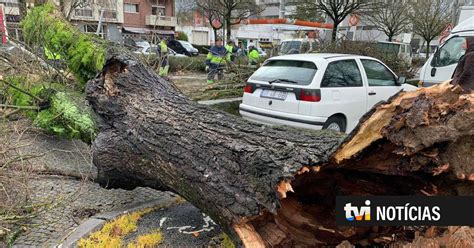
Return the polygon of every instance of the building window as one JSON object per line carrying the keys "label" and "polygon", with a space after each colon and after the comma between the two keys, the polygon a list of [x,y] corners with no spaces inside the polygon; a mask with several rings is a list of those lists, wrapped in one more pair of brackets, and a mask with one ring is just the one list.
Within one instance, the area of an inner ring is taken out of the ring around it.
{"label": "building window", "polygon": [[80,17],[92,17],[93,15],[92,9],[75,9],[74,11],[74,15]]}
{"label": "building window", "polygon": [[117,19],[117,12],[115,11],[109,10],[105,10],[103,16],[103,18],[112,19]]}
{"label": "building window", "polygon": [[124,4],[124,12],[133,13],[138,13],[139,11],[139,4],[125,3]]}
{"label": "building window", "polygon": [[[84,32],[86,33],[97,34],[98,25],[96,24],[86,24],[88,25],[84,25]],[[99,36],[103,38],[105,38],[105,31],[104,33],[105,28],[103,24],[99,32]]]}
{"label": "building window", "polygon": [[166,11],[164,10],[166,10],[164,6],[158,6],[154,5],[156,6],[152,6],[152,15],[160,16],[164,16],[166,15]]}
{"label": "building window", "polygon": [[17,7],[19,6],[18,1],[19,0],[2,0],[4,1],[0,1],[0,4],[4,4],[5,7]]}

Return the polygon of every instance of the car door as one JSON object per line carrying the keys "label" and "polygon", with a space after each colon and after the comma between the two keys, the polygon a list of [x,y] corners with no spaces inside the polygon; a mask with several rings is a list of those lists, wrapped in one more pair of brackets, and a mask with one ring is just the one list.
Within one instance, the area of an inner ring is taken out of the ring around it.
{"label": "car door", "polygon": [[381,101],[385,101],[402,89],[398,82],[396,75],[383,64],[379,61],[367,59],[360,59],[362,65],[364,70],[364,77],[368,85],[367,90],[367,110],[369,110],[376,104]]}
{"label": "car door", "polygon": [[366,97],[367,92],[364,86],[360,67],[355,59],[340,59],[342,60],[331,61],[327,66],[320,84],[321,96],[321,103],[313,106],[311,114],[315,116],[329,117],[335,114],[344,114],[347,119],[347,130],[350,130],[357,123],[360,118],[366,111],[366,106],[367,102]]}
{"label": "car door", "polygon": [[454,36],[445,42],[440,49],[437,50],[432,59],[425,72],[423,76],[423,81],[429,83],[440,83],[445,81],[451,79],[455,69],[461,57],[465,52],[461,45],[465,42],[465,37],[458,36]]}

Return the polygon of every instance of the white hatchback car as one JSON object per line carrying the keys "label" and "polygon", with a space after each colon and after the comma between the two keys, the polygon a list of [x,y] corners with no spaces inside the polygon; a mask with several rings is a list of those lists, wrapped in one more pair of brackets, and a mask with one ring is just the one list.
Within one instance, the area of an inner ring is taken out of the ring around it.
{"label": "white hatchback car", "polygon": [[415,86],[405,84],[405,77],[399,77],[383,63],[375,58],[355,55],[333,54],[299,54],[295,55],[287,55],[270,58],[250,77],[244,89],[243,101],[239,108],[239,112],[244,118],[254,122],[273,125],[285,125],[313,129],[329,129],[342,132],[349,132],[355,128],[360,118],[378,102],[386,100],[401,90],[417,90]]}

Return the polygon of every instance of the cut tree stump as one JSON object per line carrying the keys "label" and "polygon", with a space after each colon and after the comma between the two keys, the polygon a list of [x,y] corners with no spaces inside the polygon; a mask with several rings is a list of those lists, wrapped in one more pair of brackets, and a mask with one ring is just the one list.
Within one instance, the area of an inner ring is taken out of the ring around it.
{"label": "cut tree stump", "polygon": [[433,87],[396,95],[387,103],[378,104],[371,112],[365,115],[357,128],[348,137],[328,131],[311,131],[282,127],[273,128],[250,123],[240,118],[197,104],[180,93],[172,83],[161,78],[152,70],[124,55],[111,57],[101,74],[87,84],[87,97],[97,115],[100,131],[93,145],[93,161],[99,171],[98,182],[105,187],[131,189],[138,186],[148,186],[158,189],[174,191],[209,215],[224,228],[236,244],[248,247],[336,245],[346,240],[354,244],[386,244],[394,241],[413,241],[415,232],[423,234],[426,228],[380,227],[339,227],[335,225],[335,195],[474,195],[474,169],[473,162],[474,128],[473,94],[462,94],[460,88],[446,83]]}

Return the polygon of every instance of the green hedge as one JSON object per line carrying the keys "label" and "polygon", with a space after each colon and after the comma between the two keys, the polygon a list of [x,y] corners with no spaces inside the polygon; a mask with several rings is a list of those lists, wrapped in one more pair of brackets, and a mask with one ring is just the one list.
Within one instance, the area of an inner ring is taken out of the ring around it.
{"label": "green hedge", "polygon": [[171,72],[182,71],[204,72],[205,72],[205,67],[206,67],[205,63],[206,57],[204,56],[198,56],[194,57],[169,57],[170,70]]}
{"label": "green hedge", "polygon": [[376,45],[377,44],[366,42],[348,41],[344,41],[336,44],[331,44],[323,47],[316,52],[321,53],[331,53],[352,54],[357,55],[368,56],[376,58],[380,60],[393,70],[397,75],[401,76],[405,76],[410,79],[414,74],[410,71],[410,65],[407,64],[402,60],[394,53],[388,53],[379,49]]}

